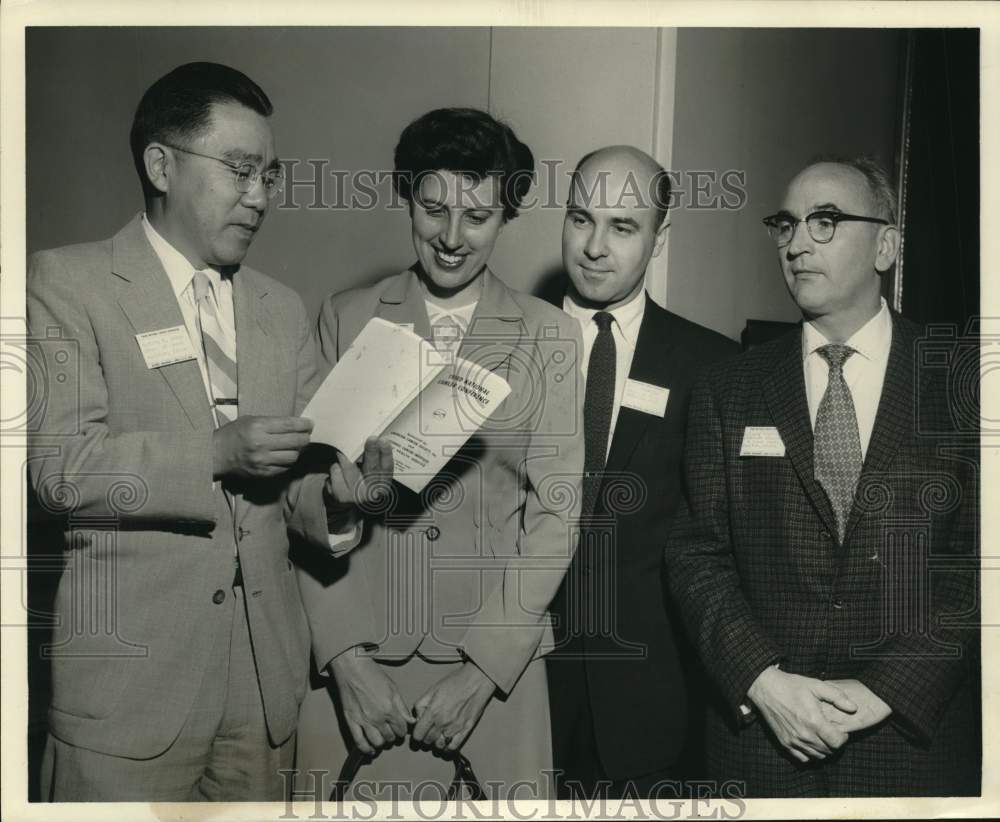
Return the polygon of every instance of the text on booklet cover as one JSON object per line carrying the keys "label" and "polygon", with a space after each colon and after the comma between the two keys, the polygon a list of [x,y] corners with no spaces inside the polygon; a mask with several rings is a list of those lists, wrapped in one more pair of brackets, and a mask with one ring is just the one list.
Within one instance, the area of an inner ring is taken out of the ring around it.
{"label": "text on booklet cover", "polygon": [[332,445],[354,461],[360,458],[369,435],[387,438],[393,446],[394,478],[415,492],[420,492],[510,393],[510,385],[501,376],[472,362],[440,353],[428,342],[409,329],[377,317],[370,320],[325,379],[302,413],[314,423],[310,441]]}

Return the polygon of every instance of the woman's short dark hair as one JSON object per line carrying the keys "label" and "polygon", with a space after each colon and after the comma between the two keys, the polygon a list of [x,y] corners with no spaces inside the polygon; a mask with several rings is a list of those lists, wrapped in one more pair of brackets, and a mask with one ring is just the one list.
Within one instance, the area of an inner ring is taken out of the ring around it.
{"label": "woman's short dark hair", "polygon": [[401,198],[412,202],[413,191],[425,174],[446,170],[468,177],[477,182],[491,176],[497,177],[505,222],[514,218],[534,178],[534,157],[529,147],[520,141],[510,127],[483,111],[470,108],[442,108],[428,112],[412,122],[403,131],[394,152],[393,186]]}
{"label": "woman's short dark hair", "polygon": [[200,134],[209,126],[212,106],[216,104],[235,103],[242,105],[265,117],[271,116],[273,109],[271,102],[261,88],[242,72],[224,65],[208,62],[192,62],[177,67],[152,84],[143,95],[136,110],[130,133],[130,144],[134,162],[147,197],[156,192],[147,178],[143,157],[146,147],[152,142],[184,142]]}

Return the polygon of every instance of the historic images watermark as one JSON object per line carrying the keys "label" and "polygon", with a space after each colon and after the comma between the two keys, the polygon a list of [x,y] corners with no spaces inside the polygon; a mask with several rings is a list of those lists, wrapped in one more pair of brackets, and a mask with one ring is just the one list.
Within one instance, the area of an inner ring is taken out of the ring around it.
{"label": "historic images watermark", "polygon": [[[565,207],[570,184],[576,181],[579,204],[589,208],[652,207],[663,211],[676,209],[733,211],[742,209],[748,200],[746,171],[737,169],[719,170],[666,170],[645,181],[630,171],[623,186],[612,198],[608,191],[609,170],[599,171],[590,185],[584,184],[574,172],[574,166],[563,159],[541,159],[538,173],[518,172],[503,179],[509,193],[523,187],[525,176],[537,184],[523,199],[520,208],[522,212],[538,209],[561,210]],[[281,161],[284,173],[281,193],[276,200],[278,209],[343,210],[404,210],[409,207],[392,183],[402,174],[409,184],[404,188],[418,198],[424,178],[439,175],[439,169],[413,174],[383,169],[340,169],[328,158],[288,159]],[[480,200],[485,192],[476,189],[477,181],[472,175],[460,177],[462,201],[484,209],[501,207],[501,191],[493,190],[494,201]]]}
{"label": "historic images watermark", "polygon": [[[578,791],[572,800],[556,800],[555,780],[560,771],[543,770],[541,784],[531,779],[507,785],[501,781],[486,781],[482,786],[492,799],[474,800],[462,795],[449,798],[448,787],[435,780],[357,780],[352,783],[349,801],[339,802],[326,800],[336,779],[328,770],[310,770],[305,774],[304,789],[290,792],[279,820],[354,820],[419,818],[424,820],[451,819],[477,820],[507,818],[523,820],[546,819],[568,820],[601,819],[679,820],[683,819],[720,820],[740,819],[746,814],[745,783],[734,780],[663,780],[641,791],[630,781],[612,793],[611,782],[599,783],[590,796]],[[280,771],[288,788],[300,775],[296,769]]]}

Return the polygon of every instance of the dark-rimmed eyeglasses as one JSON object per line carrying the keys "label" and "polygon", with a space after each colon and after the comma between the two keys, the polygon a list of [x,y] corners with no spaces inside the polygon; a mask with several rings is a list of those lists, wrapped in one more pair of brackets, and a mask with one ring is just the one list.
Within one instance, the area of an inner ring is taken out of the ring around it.
{"label": "dark-rimmed eyeglasses", "polygon": [[240,164],[168,143],[162,143],[170,148],[188,154],[215,161],[224,165],[233,173],[235,186],[238,193],[245,194],[252,190],[259,178],[262,182],[267,198],[271,199],[283,190],[284,178],[284,171],[281,167],[261,170],[255,165],[248,162]]}
{"label": "dark-rimmed eyeglasses", "polygon": [[809,234],[813,241],[823,244],[828,243],[833,239],[838,223],[848,221],[873,223],[885,225],[890,224],[887,220],[875,217],[847,214],[837,211],[815,211],[802,218],[797,218],[785,213],[779,213],[762,218],[770,236],[779,248],[789,244],[799,223],[805,223]]}

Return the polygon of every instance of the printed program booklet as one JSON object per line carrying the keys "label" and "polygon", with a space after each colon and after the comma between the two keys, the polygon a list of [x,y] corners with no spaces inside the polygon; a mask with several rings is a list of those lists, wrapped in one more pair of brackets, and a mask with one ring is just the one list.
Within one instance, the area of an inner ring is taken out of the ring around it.
{"label": "printed program booklet", "polygon": [[301,415],[314,421],[310,442],[331,445],[356,462],[362,455],[366,438],[377,435],[392,442],[395,479],[418,494],[511,392],[506,379],[472,362],[443,353],[413,331],[380,318],[370,320],[320,386]]}

